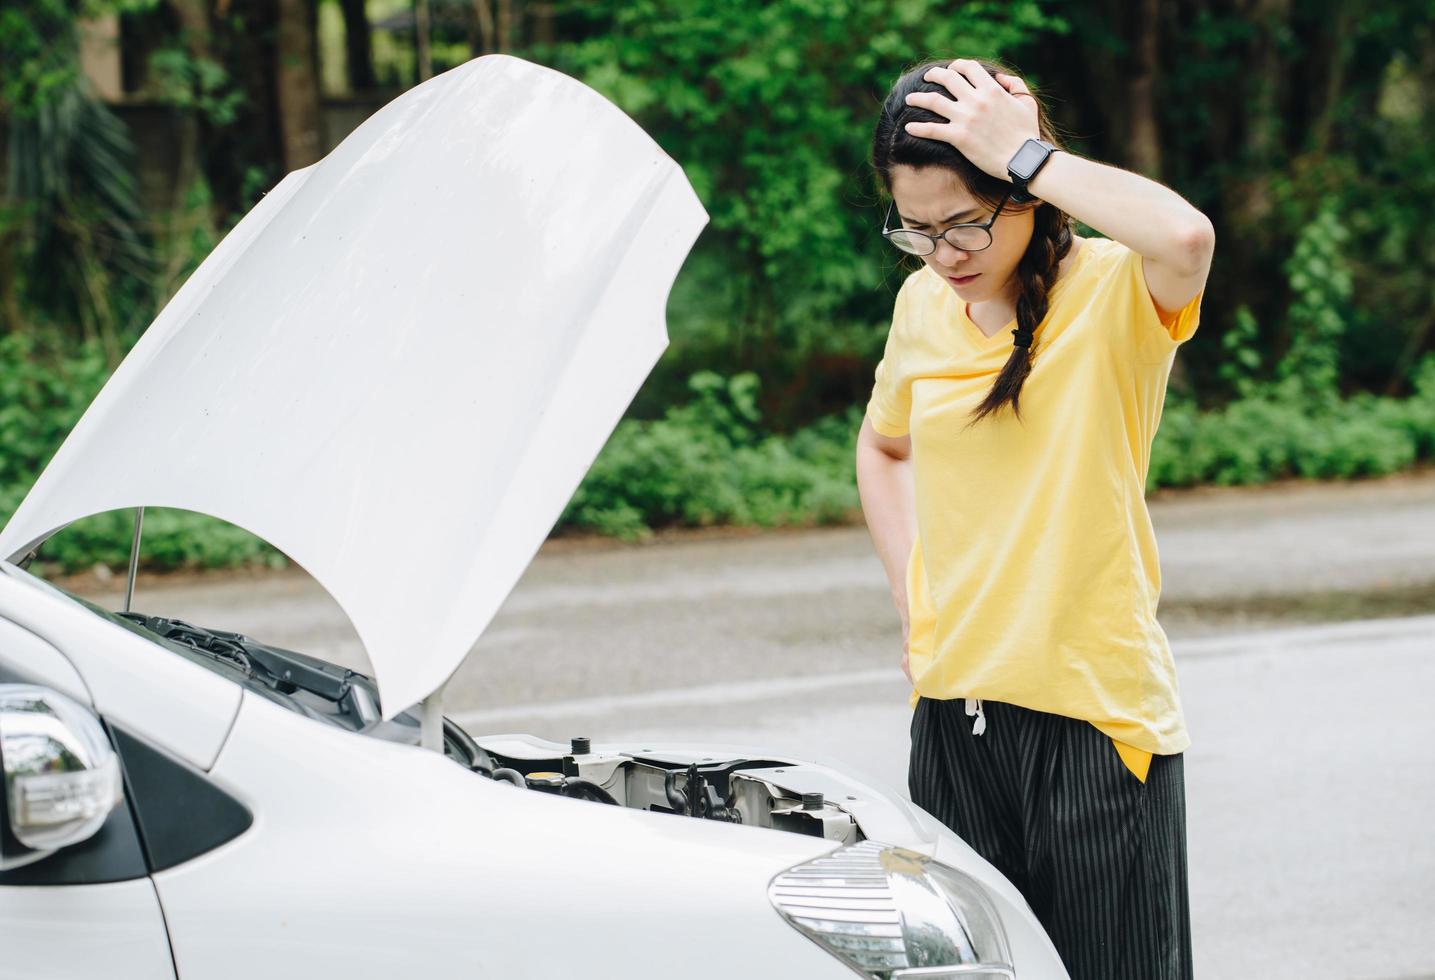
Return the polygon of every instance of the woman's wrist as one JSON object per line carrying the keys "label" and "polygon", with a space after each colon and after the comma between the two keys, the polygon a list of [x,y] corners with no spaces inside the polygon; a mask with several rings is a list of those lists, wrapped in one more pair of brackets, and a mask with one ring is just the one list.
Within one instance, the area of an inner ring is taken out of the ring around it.
{"label": "woman's wrist", "polygon": [[896,609],[905,635],[909,628],[909,624],[908,601],[905,593],[898,593],[894,592],[892,597]]}

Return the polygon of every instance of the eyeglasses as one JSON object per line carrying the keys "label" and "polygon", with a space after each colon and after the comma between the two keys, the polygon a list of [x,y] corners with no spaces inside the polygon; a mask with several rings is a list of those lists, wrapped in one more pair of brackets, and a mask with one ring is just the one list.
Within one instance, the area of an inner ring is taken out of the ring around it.
{"label": "eyeglasses", "polygon": [[990,220],[985,223],[967,223],[954,225],[944,230],[940,236],[934,236],[912,229],[888,227],[894,206],[890,205],[883,223],[882,235],[896,248],[906,253],[921,256],[932,254],[936,249],[938,240],[944,240],[958,250],[971,252],[984,250],[992,244],[991,229],[1012,194],[1009,190],[1001,199]]}

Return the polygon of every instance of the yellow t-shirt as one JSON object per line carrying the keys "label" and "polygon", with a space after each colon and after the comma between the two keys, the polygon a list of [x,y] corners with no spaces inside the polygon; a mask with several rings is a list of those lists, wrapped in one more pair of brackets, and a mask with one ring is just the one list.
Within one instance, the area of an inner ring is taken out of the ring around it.
{"label": "yellow t-shirt", "polygon": [[1012,350],[1012,322],[989,339],[978,329],[949,285],[927,267],[907,277],[896,300],[892,325],[867,412],[877,432],[891,437],[912,436],[918,535],[908,563],[909,664],[915,683],[913,697],[990,699],[1088,721],[1113,739],[1126,764],[1143,780],[1150,755],[1179,753],[1189,745],[1168,641],[1155,617],[1161,581],[1156,544],[1144,497],[1151,442],[1157,428],[1175,350],[1198,327],[1200,295],[1163,322],[1148,291],[1140,255],[1114,240],[1087,239],[1051,293],[1047,315],[1035,332],[1032,370],[1021,391],[1022,422],[1007,408],[966,429],[971,410],[981,402]]}

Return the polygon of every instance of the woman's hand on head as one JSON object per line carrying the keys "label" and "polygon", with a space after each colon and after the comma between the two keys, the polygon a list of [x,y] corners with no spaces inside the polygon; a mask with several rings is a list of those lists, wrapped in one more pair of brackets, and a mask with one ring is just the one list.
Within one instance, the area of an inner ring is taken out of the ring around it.
{"label": "woman's hand on head", "polygon": [[956,59],[948,67],[931,69],[923,76],[926,80],[944,85],[949,95],[933,92],[915,92],[906,97],[907,104],[921,107],[945,118],[945,123],[907,123],[905,129],[912,136],[934,139],[949,143],[985,173],[1008,180],[1007,164],[1028,138],[1040,138],[1037,103],[1021,79],[1001,72],[992,77],[979,63],[969,59]]}

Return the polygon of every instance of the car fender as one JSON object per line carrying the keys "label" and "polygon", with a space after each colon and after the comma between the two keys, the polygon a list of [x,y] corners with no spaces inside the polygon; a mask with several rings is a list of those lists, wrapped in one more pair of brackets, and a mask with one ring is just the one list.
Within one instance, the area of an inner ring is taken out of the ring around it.
{"label": "car fender", "polygon": [[82,681],[87,694],[82,696],[99,714],[143,736],[200,769],[211,768],[239,709],[241,687],[100,616],[65,594],[9,562],[0,562],[0,617],[43,640],[64,655]]}
{"label": "car fender", "polygon": [[757,964],[805,977],[848,977],[851,971],[784,923],[766,895],[773,875],[835,848],[832,841],[561,798],[489,780],[438,754],[327,728],[246,692],[233,732],[210,776],[255,813],[248,832],[199,858],[155,875],[180,975],[201,980],[225,977],[389,976],[428,969],[506,977],[662,973],[727,979],[739,954],[749,970]]}

